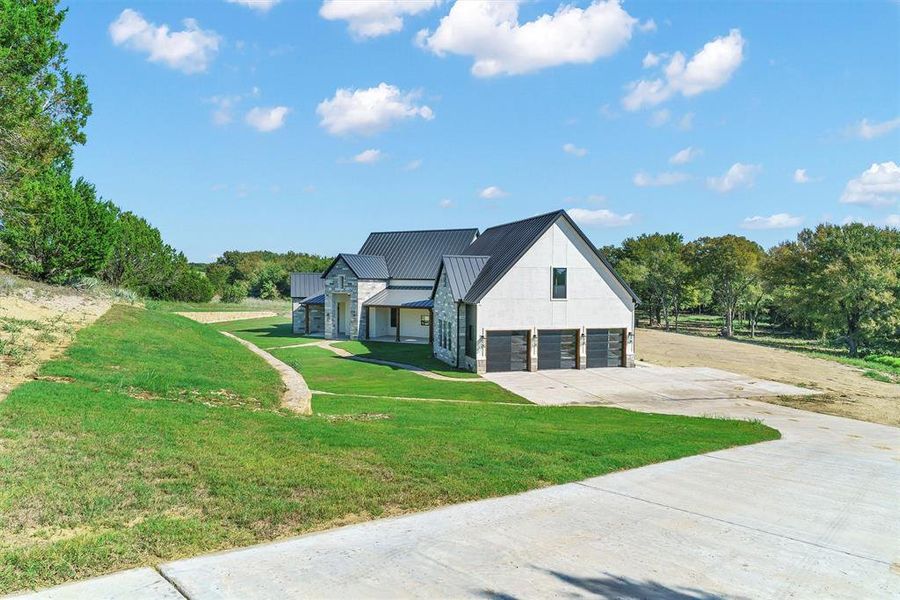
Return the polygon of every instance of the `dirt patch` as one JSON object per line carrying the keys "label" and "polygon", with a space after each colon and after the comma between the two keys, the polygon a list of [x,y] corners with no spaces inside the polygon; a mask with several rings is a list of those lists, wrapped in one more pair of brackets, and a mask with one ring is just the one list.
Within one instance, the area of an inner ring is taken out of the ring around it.
{"label": "dirt patch", "polygon": [[97,298],[73,291],[69,294],[64,287],[54,291],[21,286],[0,297],[0,401],[18,384],[34,377],[41,364],[61,354],[71,342],[76,331],[91,323],[108,310],[112,302],[104,298]]}
{"label": "dirt patch", "polygon": [[270,311],[250,311],[238,312],[219,311],[215,312],[177,312],[176,314],[204,324],[224,322],[277,316],[277,313]]}
{"label": "dirt patch", "polygon": [[638,359],[658,365],[680,367],[711,367],[755,377],[818,390],[824,393],[818,396],[765,398],[768,402],[802,409],[900,427],[900,386],[874,380],[863,375],[863,370],[836,362],[815,358],[799,353],[717,338],[707,338],[638,328],[636,339],[636,354]]}

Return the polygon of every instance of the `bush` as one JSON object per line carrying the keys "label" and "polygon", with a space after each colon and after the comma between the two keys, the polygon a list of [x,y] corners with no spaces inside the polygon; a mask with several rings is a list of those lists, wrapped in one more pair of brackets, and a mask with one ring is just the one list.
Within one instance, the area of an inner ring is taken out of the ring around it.
{"label": "bush", "polygon": [[869,355],[865,360],[876,363],[886,365],[891,367],[900,369],[900,357],[893,356],[887,355]]}
{"label": "bush", "polygon": [[232,284],[224,286],[220,299],[223,303],[234,303],[234,304],[242,302],[248,296],[248,289],[245,283],[241,282],[236,282]]}
{"label": "bush", "polygon": [[212,299],[214,292],[213,287],[205,275],[191,269],[185,268],[179,272],[172,284],[167,288],[166,292],[167,299],[176,301],[195,302],[199,303],[208,302]]}

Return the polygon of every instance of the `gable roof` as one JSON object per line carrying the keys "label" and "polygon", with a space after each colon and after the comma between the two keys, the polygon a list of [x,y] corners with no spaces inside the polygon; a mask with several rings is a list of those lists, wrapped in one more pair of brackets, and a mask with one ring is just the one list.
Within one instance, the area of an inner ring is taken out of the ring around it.
{"label": "gable roof", "polygon": [[456,229],[451,230],[398,231],[392,232],[377,232],[371,233],[359,251],[359,255],[377,255],[383,257],[388,274],[385,278],[406,279],[435,279],[443,255],[461,254],[472,242],[478,234],[478,229]]}
{"label": "gable roof", "polygon": [[359,254],[342,254],[337,256],[321,276],[323,279],[331,271],[341,258],[359,279],[386,279],[390,278],[387,265],[383,256],[378,256]]}
{"label": "gable roof", "polygon": [[322,273],[296,272],[290,273],[290,293],[292,298],[304,298],[318,295],[324,291],[325,286],[322,277]]}
{"label": "gable roof", "polygon": [[564,210],[558,210],[553,212],[493,227],[486,230],[469,246],[463,254],[471,256],[486,256],[490,257],[465,295],[464,302],[472,304],[478,303],[512,267],[557,220],[565,219],[575,231],[588,245],[603,264],[614,276],[636,303],[641,302],[638,297],[584,233]]}
{"label": "gable roof", "polygon": [[429,296],[430,287],[388,287],[375,295],[364,302],[365,306],[399,307],[412,308],[431,308],[433,304],[432,300]]}
{"label": "gable roof", "polygon": [[443,257],[442,261],[432,293],[433,298],[442,273],[446,273],[449,285],[454,301],[459,301],[464,298],[481,271],[491,257],[476,255],[471,256],[461,255],[449,255]]}

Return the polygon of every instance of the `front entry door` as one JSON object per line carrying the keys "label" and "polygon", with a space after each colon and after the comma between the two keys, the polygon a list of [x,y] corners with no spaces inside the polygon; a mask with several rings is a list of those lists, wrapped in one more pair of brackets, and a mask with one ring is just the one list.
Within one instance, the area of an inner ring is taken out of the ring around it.
{"label": "front entry door", "polygon": [[345,308],[343,302],[338,302],[336,306],[337,310],[337,329],[338,335],[346,335],[346,326],[344,321],[345,315]]}

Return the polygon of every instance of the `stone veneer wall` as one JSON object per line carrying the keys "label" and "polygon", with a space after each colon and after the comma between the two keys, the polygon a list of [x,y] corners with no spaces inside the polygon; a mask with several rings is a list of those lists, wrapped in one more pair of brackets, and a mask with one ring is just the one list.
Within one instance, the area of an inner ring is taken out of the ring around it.
{"label": "stone veneer wall", "polygon": [[[335,294],[348,294],[347,308],[349,313],[347,333],[350,339],[364,339],[366,331],[366,319],[363,303],[377,293],[385,289],[387,285],[386,281],[376,280],[359,280],[343,259],[339,260],[331,270],[325,280],[325,318],[324,330],[326,338],[338,338],[336,315],[336,301]],[[342,288],[339,284],[339,279],[342,274],[344,278],[344,284]]]}
{"label": "stone veneer wall", "polygon": [[[294,334],[299,334],[320,333],[324,331],[324,306],[320,305],[307,305],[299,304],[299,301],[295,300],[293,302],[294,308],[292,312],[292,330]],[[309,311],[309,318],[310,330],[306,331],[306,312]]]}
{"label": "stone veneer wall", "polygon": [[292,298],[292,332],[295,334],[301,334],[306,333],[305,328],[305,311],[306,309],[305,305],[300,305],[300,299]]}
{"label": "stone veneer wall", "polygon": [[[433,350],[436,357],[449,364],[458,368],[473,370],[474,365],[470,365],[465,356],[466,319],[465,310],[454,301],[451,290],[448,284],[446,275],[443,275],[435,293],[433,312],[434,328]],[[450,323],[450,332],[452,339],[452,349],[447,349],[440,346],[440,333],[439,328],[441,319]]]}

